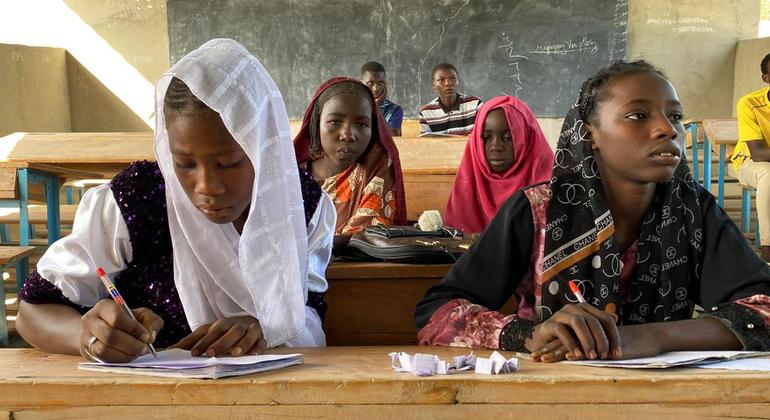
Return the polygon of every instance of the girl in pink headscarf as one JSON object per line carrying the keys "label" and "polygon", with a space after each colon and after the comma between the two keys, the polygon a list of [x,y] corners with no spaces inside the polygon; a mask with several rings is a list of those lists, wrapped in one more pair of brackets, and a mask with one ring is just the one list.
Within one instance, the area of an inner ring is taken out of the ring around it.
{"label": "girl in pink headscarf", "polygon": [[478,111],[474,127],[466,147],[447,205],[445,224],[459,229],[467,233],[477,233],[484,230],[499,208],[514,192],[525,186],[549,180],[554,156],[533,113],[523,101],[511,96],[500,96],[492,99],[482,105]]}

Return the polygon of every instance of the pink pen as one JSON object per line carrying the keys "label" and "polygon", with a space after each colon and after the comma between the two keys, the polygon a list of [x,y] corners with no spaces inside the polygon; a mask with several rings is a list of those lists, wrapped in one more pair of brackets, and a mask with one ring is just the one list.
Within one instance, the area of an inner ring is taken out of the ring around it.
{"label": "pink pen", "polygon": [[[101,267],[97,267],[96,272],[99,277],[113,299],[116,303],[122,306],[133,320],[138,322],[131,310],[128,306],[111,280],[107,276],[105,272]],[[157,357],[157,353],[152,344],[148,343],[147,345],[153,357]]]}

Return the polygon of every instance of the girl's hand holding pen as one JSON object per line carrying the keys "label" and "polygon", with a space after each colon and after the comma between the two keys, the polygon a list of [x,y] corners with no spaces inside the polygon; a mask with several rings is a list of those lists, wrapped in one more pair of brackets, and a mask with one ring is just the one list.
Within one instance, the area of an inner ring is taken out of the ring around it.
{"label": "girl's hand holding pen", "polygon": [[131,310],[136,319],[132,319],[123,307],[110,298],[99,301],[91,310],[81,317],[80,352],[83,357],[92,360],[96,358],[106,362],[128,362],[148,352],[148,344],[153,343],[164,322],[162,318],[147,308],[139,308]]}

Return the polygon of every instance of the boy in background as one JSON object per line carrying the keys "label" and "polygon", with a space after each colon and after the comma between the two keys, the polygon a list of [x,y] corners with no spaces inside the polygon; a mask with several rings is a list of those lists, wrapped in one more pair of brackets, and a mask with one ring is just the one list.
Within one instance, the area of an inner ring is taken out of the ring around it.
{"label": "boy in background", "polygon": [[[770,263],[770,100],[767,96],[770,92],[770,87],[766,86],[740,98],[736,106],[739,132],[739,141],[731,157],[732,163],[731,171],[739,180],[743,184],[756,188],[756,204],[761,245],[761,258]],[[761,78],[764,83],[770,84],[770,75],[768,67],[770,63],[770,53],[762,59],[760,66],[762,74]]]}
{"label": "boy in background", "polygon": [[432,86],[438,97],[420,108],[419,115],[421,134],[448,135],[468,135],[473,129],[477,109],[482,103],[481,99],[475,96],[466,96],[457,92],[459,81],[456,68],[450,63],[439,63],[432,69]]}
{"label": "boy in background", "polygon": [[399,105],[387,99],[387,89],[386,72],[384,66],[378,62],[371,61],[364,64],[361,68],[361,73],[360,80],[371,90],[377,104],[384,118],[390,129],[393,136],[401,136],[401,130],[403,118],[403,110]]}

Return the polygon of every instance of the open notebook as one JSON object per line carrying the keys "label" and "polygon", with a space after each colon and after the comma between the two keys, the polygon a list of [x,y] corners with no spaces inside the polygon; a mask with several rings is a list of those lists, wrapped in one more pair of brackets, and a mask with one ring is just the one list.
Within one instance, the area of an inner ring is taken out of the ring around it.
{"label": "open notebook", "polygon": [[182,378],[203,378],[214,379],[231,376],[237,376],[278,369],[303,363],[302,354],[271,355],[261,355],[234,357],[216,357],[208,358],[191,356],[189,351],[178,349],[168,349],[157,353],[159,357],[155,358],[149,354],[140,357],[129,363],[106,363],[88,362],[80,363],[78,368],[84,370]]}
{"label": "open notebook", "polygon": [[657,356],[641,358],[620,360],[595,360],[565,361],[560,363],[589,366],[602,367],[631,368],[665,368],[683,366],[692,366],[697,365],[701,366],[712,363],[749,358],[765,356],[770,355],[770,353],[764,352],[740,351],[683,351],[663,353]]}

